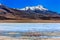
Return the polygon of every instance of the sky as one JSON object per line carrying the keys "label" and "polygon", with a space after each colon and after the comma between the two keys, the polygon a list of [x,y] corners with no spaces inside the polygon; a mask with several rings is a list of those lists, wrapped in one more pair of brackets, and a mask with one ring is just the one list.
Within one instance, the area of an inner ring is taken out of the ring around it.
{"label": "sky", "polygon": [[34,31],[39,30],[51,30],[49,29],[54,30],[60,30],[60,23],[0,23],[0,30],[5,31],[23,31],[34,30],[32,31],[36,30]]}
{"label": "sky", "polygon": [[9,7],[14,8],[23,8],[27,6],[33,6],[42,5],[48,9],[52,11],[54,11],[60,13],[60,0],[0,0],[0,4],[1,3]]}

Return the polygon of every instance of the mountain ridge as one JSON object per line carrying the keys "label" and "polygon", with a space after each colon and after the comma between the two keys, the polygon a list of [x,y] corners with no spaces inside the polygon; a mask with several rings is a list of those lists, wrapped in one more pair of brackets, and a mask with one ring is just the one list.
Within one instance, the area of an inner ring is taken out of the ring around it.
{"label": "mountain ridge", "polygon": [[25,7],[26,10],[16,9],[17,8],[13,9],[15,8],[10,8],[4,5],[0,4],[0,19],[3,20],[7,19],[8,21],[8,19],[11,20],[16,20],[29,19],[34,19],[47,20],[51,20],[54,19],[54,20],[58,19],[56,20],[60,19],[60,14],[59,14],[56,12],[51,11],[45,8],[41,5],[40,6],[30,7],[26,9]]}

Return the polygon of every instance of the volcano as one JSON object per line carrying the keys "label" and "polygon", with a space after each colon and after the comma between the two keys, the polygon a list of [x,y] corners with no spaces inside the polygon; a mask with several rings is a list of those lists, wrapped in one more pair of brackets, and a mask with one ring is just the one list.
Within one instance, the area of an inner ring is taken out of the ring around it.
{"label": "volcano", "polygon": [[32,19],[37,20],[35,19],[44,20],[60,20],[60,14],[56,12],[51,11],[41,5],[29,7],[24,8],[20,9],[14,8],[10,8],[2,4],[0,4],[0,20],[17,20],[28,19]]}

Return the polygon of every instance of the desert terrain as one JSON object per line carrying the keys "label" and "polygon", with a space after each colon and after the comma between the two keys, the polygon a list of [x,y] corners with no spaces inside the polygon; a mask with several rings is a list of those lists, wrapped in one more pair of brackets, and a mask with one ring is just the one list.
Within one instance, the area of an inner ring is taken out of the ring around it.
{"label": "desert terrain", "polygon": [[60,23],[60,20],[35,20],[30,19],[26,20],[0,20],[0,23]]}
{"label": "desert terrain", "polygon": [[0,40],[60,40],[60,38],[34,38],[30,37],[32,38],[28,37],[27,37],[15,38],[4,36],[0,36]]}

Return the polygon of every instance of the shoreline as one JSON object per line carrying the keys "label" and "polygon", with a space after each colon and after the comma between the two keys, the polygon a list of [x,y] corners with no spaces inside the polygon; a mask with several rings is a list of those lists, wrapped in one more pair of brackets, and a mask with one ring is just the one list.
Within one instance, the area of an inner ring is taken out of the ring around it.
{"label": "shoreline", "polygon": [[60,20],[0,20],[0,23],[60,23]]}
{"label": "shoreline", "polygon": [[0,40],[60,40],[60,38],[33,38],[27,37],[15,38],[10,37],[6,36],[0,36]]}

